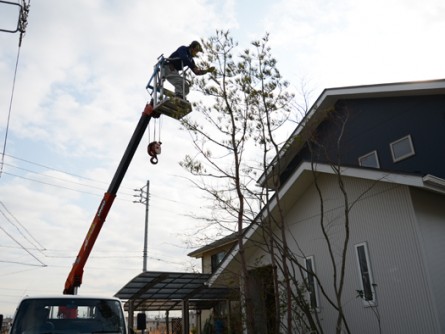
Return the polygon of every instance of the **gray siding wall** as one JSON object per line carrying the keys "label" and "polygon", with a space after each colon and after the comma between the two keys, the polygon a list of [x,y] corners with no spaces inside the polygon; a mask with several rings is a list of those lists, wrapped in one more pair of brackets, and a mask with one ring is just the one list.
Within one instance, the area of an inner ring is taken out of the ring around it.
{"label": "gray siding wall", "polygon": [[[401,334],[440,333],[438,321],[423,260],[424,256],[420,243],[416,215],[413,208],[409,188],[382,182],[374,183],[352,178],[344,178],[350,205],[355,202],[350,212],[351,226],[349,249],[347,255],[347,271],[343,295],[343,303],[350,328],[352,333],[369,334],[379,333],[375,310],[380,314],[382,333]],[[332,298],[333,273],[326,245],[320,227],[320,202],[314,186],[310,186],[301,197],[295,199],[295,204],[285,217],[288,228],[288,242],[298,256],[314,256],[315,270]],[[324,220],[338,260],[342,248],[344,213],[344,199],[338,188],[336,177],[331,175],[321,175],[319,179],[324,199]],[[356,261],[354,244],[367,242],[374,281],[377,285],[376,292],[378,305],[376,309],[364,306],[363,301],[357,298],[356,290],[360,289],[359,274]],[[334,333],[336,318],[332,308],[320,294],[320,316],[326,333]],[[255,262],[261,255],[259,251],[251,256],[251,263]]]}
{"label": "gray siding wall", "polygon": [[413,201],[418,223],[427,272],[431,283],[433,298],[435,302],[441,329],[441,333],[445,333],[445,240],[445,209],[444,196],[437,194],[416,189],[411,190]]}

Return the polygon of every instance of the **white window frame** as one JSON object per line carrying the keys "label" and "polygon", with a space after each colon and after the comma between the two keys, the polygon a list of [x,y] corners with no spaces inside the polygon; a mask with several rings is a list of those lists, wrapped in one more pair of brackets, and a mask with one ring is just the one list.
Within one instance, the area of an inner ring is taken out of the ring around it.
{"label": "white window frame", "polygon": [[362,162],[362,160],[371,156],[374,156],[375,160],[376,166],[364,166],[365,167],[376,168],[380,168],[380,166],[377,151],[375,150],[364,155],[359,157],[358,160],[360,166],[363,166]]}
{"label": "white window frame", "polygon": [[[414,155],[415,155],[415,152],[412,140],[411,135],[407,135],[407,136],[401,138],[397,140],[390,143],[390,148],[393,161],[393,162],[397,162],[405,159]],[[412,151],[404,155],[397,157],[395,156],[394,147],[395,145],[407,140],[411,150],[409,151]]]}
{"label": "white window frame", "polygon": [[[360,285],[360,289],[363,293],[363,299],[362,297],[363,305],[366,307],[376,306],[377,304],[376,294],[375,287],[376,286],[373,277],[370,260],[369,259],[369,254],[367,242],[363,242],[355,245],[355,250],[358,272],[358,276]],[[364,282],[361,264],[360,263],[358,248],[363,247],[367,269],[367,274],[369,281],[369,288],[372,294],[372,299],[365,299],[365,291]]]}
{"label": "white window frame", "polygon": [[[309,290],[307,293],[307,298],[309,301],[310,305],[312,309],[318,312],[320,306],[319,302],[318,287],[317,281],[314,277],[313,280],[313,284],[315,300],[315,309],[313,304],[312,303],[311,293]],[[308,261],[310,261],[311,265],[312,272],[315,273],[316,272],[315,267],[315,265],[314,256],[309,256],[305,258],[304,263],[304,268],[309,271],[308,265]],[[309,280],[309,273],[306,271],[304,271],[304,278],[305,280]]]}

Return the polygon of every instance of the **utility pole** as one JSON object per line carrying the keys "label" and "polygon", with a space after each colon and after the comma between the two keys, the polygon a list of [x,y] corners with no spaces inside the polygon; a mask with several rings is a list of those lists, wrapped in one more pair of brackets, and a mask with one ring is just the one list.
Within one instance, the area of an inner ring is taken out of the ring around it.
{"label": "utility pole", "polygon": [[140,198],[136,201],[132,201],[135,203],[140,203],[145,204],[145,222],[144,239],[143,260],[143,272],[147,272],[147,261],[148,229],[148,225],[149,203],[149,180],[147,180],[147,182],[145,186],[139,189],[135,189],[133,190],[140,193],[132,196]]}

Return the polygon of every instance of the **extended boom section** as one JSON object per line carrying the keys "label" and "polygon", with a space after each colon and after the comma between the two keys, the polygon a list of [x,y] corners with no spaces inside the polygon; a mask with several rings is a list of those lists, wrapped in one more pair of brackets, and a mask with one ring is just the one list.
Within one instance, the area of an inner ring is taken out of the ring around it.
{"label": "extended boom section", "polygon": [[77,294],[77,289],[81,286],[84,267],[106,218],[116,196],[117,192],[129,166],[144,133],[152,117],[159,117],[160,115],[153,108],[152,104],[147,104],[142,114],[125,152],[117,169],[108,189],[100,203],[99,207],[84,241],[66,281],[63,294]]}
{"label": "extended boom section", "polygon": [[[115,198],[119,188],[145,131],[151,119],[160,117],[163,114],[178,120],[189,114],[192,110],[190,102],[184,99],[179,98],[172,92],[164,88],[164,84],[166,79],[165,75],[164,66],[166,60],[162,55],[156,64],[152,75],[146,87],[150,94],[151,98],[151,102],[146,105],[134,132],[107,191],[104,195],[92,223],[65,283],[65,287],[63,293],[69,295],[75,295],[82,282],[84,267]],[[157,164],[156,149],[147,151],[152,156],[151,163]],[[185,80],[185,71],[183,74]]]}

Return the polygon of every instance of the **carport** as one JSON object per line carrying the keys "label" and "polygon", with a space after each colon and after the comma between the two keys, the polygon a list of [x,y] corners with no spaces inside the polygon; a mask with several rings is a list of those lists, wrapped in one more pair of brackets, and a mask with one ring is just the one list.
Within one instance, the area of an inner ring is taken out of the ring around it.
{"label": "carport", "polygon": [[[135,277],[114,295],[125,302],[124,306],[128,314],[128,325],[130,329],[134,322],[134,312],[155,311],[166,311],[167,332],[170,333],[168,315],[170,311],[178,310],[182,311],[182,330],[184,334],[189,332],[190,328],[189,319],[189,310],[196,310],[199,317],[201,310],[210,309],[215,305],[222,301],[239,300],[239,294],[237,290],[225,288],[209,287],[205,284],[212,274],[169,272],[154,272],[148,271],[142,273]],[[198,316],[199,327],[201,327],[201,320]]]}

